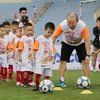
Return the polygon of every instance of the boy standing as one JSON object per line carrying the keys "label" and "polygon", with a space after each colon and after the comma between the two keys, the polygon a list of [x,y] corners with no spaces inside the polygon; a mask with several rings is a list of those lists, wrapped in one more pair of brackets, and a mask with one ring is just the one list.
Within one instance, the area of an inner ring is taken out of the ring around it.
{"label": "boy standing", "polygon": [[41,76],[44,74],[45,78],[45,79],[49,79],[50,76],[52,76],[52,70],[51,70],[53,62],[53,53],[55,52],[52,39],[51,36],[53,33],[55,29],[55,25],[53,23],[49,22],[45,25],[44,32],[44,34],[39,36],[36,40],[34,46],[33,45],[33,50],[37,51],[36,52],[36,66],[35,70],[36,76],[36,86],[34,86],[33,91],[35,91],[39,90],[39,85]]}

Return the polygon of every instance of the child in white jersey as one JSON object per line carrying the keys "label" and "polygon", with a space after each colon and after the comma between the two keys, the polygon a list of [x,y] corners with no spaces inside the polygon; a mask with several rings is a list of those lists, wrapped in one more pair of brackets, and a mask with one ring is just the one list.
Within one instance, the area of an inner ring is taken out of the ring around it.
{"label": "child in white jersey", "polygon": [[[9,72],[8,77],[9,79],[13,79],[13,69],[15,72],[14,61],[14,50],[11,50],[9,53],[8,61],[9,67],[8,66]],[[9,35],[9,40],[10,38],[9,43],[10,41],[10,45],[11,47],[14,42],[16,35],[16,31],[18,27],[19,23],[16,21],[12,21],[11,26],[11,31]]]}
{"label": "child in white jersey", "polygon": [[17,86],[21,84],[22,83],[21,80],[21,65],[18,61],[17,59],[18,55],[18,46],[20,39],[22,36],[22,30],[19,28],[17,28],[16,31],[16,36],[14,38],[14,43],[12,45],[12,49],[14,49],[14,65],[16,73],[16,84]]}
{"label": "child in white jersey", "polygon": [[1,72],[2,76],[1,77],[3,81],[7,81],[7,70],[8,64],[7,63],[6,56],[8,45],[8,40],[4,37],[5,33],[5,29],[3,25],[0,25],[0,62]]}
{"label": "child in white jersey", "polygon": [[31,63],[32,53],[32,47],[34,44],[34,37],[30,35],[32,35],[34,31],[33,32],[33,27],[31,23],[27,23],[24,25],[24,29],[25,35],[20,38],[22,39],[20,39],[18,48],[19,52],[18,51],[19,55],[18,53],[18,59],[21,63],[21,67],[22,79],[22,84],[24,87],[28,87],[28,86],[32,85],[32,81],[33,73],[34,69]]}
{"label": "child in white jersey", "polygon": [[36,84],[33,88],[33,91],[35,91],[39,90],[39,85],[41,76],[44,75],[45,77],[43,78],[48,79],[49,79],[50,76],[52,76],[52,69],[53,61],[53,57],[55,50],[53,44],[53,42],[51,36],[53,33],[55,29],[55,25],[51,22],[48,22],[45,26],[44,30],[44,34],[39,36],[35,41],[35,43],[33,47],[33,50],[37,51],[36,52],[36,65],[35,69],[36,77]]}

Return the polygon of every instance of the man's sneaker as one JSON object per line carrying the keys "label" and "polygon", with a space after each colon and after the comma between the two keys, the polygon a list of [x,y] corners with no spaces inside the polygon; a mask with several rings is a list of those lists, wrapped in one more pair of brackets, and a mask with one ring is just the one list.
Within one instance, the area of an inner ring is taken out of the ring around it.
{"label": "man's sneaker", "polygon": [[38,91],[39,90],[39,86],[35,86],[37,85],[33,86],[33,90],[31,91]]}
{"label": "man's sneaker", "polygon": [[58,83],[57,87],[66,87],[66,85],[64,81],[60,80]]}
{"label": "man's sneaker", "polygon": [[19,81],[18,83],[17,81],[16,86],[20,86],[21,85]]}

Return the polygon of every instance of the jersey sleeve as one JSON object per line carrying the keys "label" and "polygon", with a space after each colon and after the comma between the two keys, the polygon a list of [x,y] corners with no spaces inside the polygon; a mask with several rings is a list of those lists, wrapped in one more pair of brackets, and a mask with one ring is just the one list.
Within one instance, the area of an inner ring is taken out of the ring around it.
{"label": "jersey sleeve", "polygon": [[39,41],[37,40],[35,40],[34,45],[32,49],[36,51],[38,51],[39,47]]}
{"label": "jersey sleeve", "polygon": [[57,51],[54,45],[53,46],[53,53],[54,55]]}
{"label": "jersey sleeve", "polygon": [[10,42],[8,42],[7,45],[7,50],[10,49],[11,49]]}
{"label": "jersey sleeve", "polygon": [[89,34],[88,27],[86,25],[82,30],[82,37],[85,39],[89,38]]}
{"label": "jersey sleeve", "polygon": [[14,42],[11,46],[11,49],[14,50],[16,49],[16,44]]}
{"label": "jersey sleeve", "polygon": [[59,37],[61,35],[63,31],[61,25],[59,24],[54,33],[54,36]]}
{"label": "jersey sleeve", "polygon": [[21,41],[19,41],[18,44],[18,50],[21,51],[24,49],[24,43]]}

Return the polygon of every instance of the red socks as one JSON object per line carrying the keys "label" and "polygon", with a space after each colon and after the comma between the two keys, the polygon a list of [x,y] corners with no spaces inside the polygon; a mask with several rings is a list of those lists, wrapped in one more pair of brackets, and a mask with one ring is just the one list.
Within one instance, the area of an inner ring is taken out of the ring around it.
{"label": "red socks", "polygon": [[3,68],[2,66],[2,79],[5,80],[6,80],[7,76],[7,68]]}
{"label": "red socks", "polygon": [[13,79],[13,65],[9,65],[8,70],[8,77],[9,79]]}

